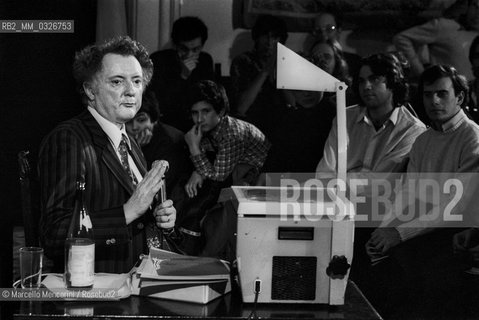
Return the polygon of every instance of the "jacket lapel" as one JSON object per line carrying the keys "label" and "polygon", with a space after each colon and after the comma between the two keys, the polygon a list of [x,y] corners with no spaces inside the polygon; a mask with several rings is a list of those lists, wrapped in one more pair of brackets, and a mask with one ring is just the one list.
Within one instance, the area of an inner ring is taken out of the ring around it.
{"label": "jacket lapel", "polygon": [[123,168],[113,147],[106,133],[103,131],[98,123],[88,110],[87,110],[78,116],[82,121],[87,129],[91,132],[93,144],[99,156],[120,183],[127,191],[130,195],[133,193],[134,189],[131,179]]}

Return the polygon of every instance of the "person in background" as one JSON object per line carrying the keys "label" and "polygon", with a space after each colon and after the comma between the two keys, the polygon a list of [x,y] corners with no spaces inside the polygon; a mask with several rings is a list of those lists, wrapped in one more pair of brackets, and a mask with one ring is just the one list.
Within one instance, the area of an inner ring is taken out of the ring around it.
{"label": "person in background", "polygon": [[409,85],[409,101],[406,105],[410,111],[422,121],[426,126],[430,126],[430,120],[426,113],[425,109],[424,109],[422,96],[418,93],[418,89],[417,82],[411,81],[411,66],[408,59],[406,57],[403,52],[395,50],[386,52],[395,56],[401,63],[404,74],[407,81]]}
{"label": "person in background", "polygon": [[[318,40],[312,46],[309,51],[309,55],[311,62],[337,79],[343,82],[348,86],[348,90],[346,92],[346,103],[350,105],[358,103],[359,101],[351,87],[352,82],[352,78],[350,74],[348,64],[344,57],[344,54],[338,41],[330,39]],[[335,98],[335,93],[326,93],[326,96]]]}
{"label": "person in background", "polygon": [[188,156],[183,132],[169,125],[162,123],[159,119],[160,112],[155,94],[151,90],[147,89],[143,96],[141,107],[133,119],[126,123],[126,128],[128,133],[135,138],[141,148],[147,162],[148,167],[151,167],[154,161],[162,159],[168,161],[169,167],[165,175],[167,196],[171,198],[172,191],[177,185],[182,177],[191,172],[191,165]]}
{"label": "person in background", "polygon": [[470,263],[471,261],[476,268],[479,260],[479,229],[476,227],[463,230],[453,235],[453,248],[456,255],[460,255],[466,258]]}
{"label": "person in background", "polygon": [[154,52],[151,56],[154,66],[153,78],[150,86],[154,91],[161,109],[161,113],[160,120],[165,123],[171,125],[184,132],[191,127],[191,121],[188,115],[188,107],[185,103],[185,97],[189,86],[196,81],[207,79],[214,80],[213,60],[211,56],[202,50],[208,38],[208,30],[203,21],[196,17],[188,16],[184,16],[175,21],[172,28],[171,37],[173,48]]}
{"label": "person in background", "polygon": [[288,35],[286,25],[284,21],[277,17],[269,15],[264,15],[258,17],[251,31],[251,35],[254,42],[254,46],[253,50],[243,53],[235,57],[232,62],[230,71],[231,79],[231,84],[232,114],[238,117],[243,118],[256,126],[268,137],[275,124],[276,106],[281,105],[283,97],[281,91],[276,88],[276,55],[277,43],[285,44]]}
{"label": "person in background", "polygon": [[311,47],[309,51],[309,57],[312,62],[323,70],[330,74],[339,80],[344,82],[348,85],[352,84],[351,83],[351,78],[349,74],[349,70],[348,65],[343,56],[343,53],[340,44],[335,40],[327,39],[329,40],[319,40],[314,43]]}
{"label": "person in background", "polygon": [[340,14],[330,11],[325,10],[317,14],[314,20],[310,38],[306,38],[304,49],[309,52],[315,42],[323,42],[327,40],[337,41],[339,45],[339,49],[341,50],[343,57],[347,62],[349,74],[354,77],[358,74],[360,65],[361,57],[354,53],[344,51],[339,43],[342,29],[342,18]]}
{"label": "person in background", "polygon": [[336,113],[336,107],[334,99],[326,96],[324,92],[296,90],[288,90],[288,94],[291,98],[290,103],[283,106],[278,111],[276,127],[271,138],[272,146],[264,167],[265,172],[288,173],[310,173],[314,171],[323,154],[323,148],[331,128],[331,125]]}
{"label": "person in background", "polygon": [[190,254],[197,254],[200,248],[201,227],[200,223],[208,209],[215,205],[221,189],[233,185],[254,185],[266,158],[270,145],[262,132],[253,125],[244,121],[228,116],[229,104],[225,89],[220,85],[212,81],[202,80],[191,87],[188,96],[191,115],[194,125],[185,135],[185,140],[188,146],[194,169],[184,188],[188,197],[177,205],[179,214],[178,219],[179,230],[184,236],[183,249]]}
{"label": "person in background", "polygon": [[[270,136],[272,147],[264,168],[268,172],[284,172],[307,173],[314,172],[317,164],[321,159],[324,145],[330,131],[332,122],[336,114],[336,102],[334,93],[296,90],[282,90],[285,98],[285,104],[276,110],[276,124],[274,134]],[[342,56],[338,41],[325,40],[315,43],[307,57],[316,65],[326,72],[350,85],[350,80],[346,63]]]}
{"label": "person in background", "polygon": [[[397,50],[403,52],[411,64],[411,78],[416,78],[420,76],[427,65],[443,64],[455,67],[459,73],[465,75],[468,79],[472,78],[471,67],[467,58],[468,46],[476,35],[479,30],[479,0],[458,0],[444,13],[444,17],[436,18],[424,23],[400,32],[393,37],[393,42]],[[425,58],[422,52],[425,46],[427,49]]]}
{"label": "person in background", "polygon": [[476,36],[472,42],[470,47],[469,54],[469,60],[471,64],[472,68],[472,72],[475,78],[469,81],[469,91],[468,104],[464,108],[468,115],[477,123],[479,123],[479,36]]}
{"label": "person in background", "polygon": [[54,261],[54,272],[62,272],[64,260],[64,245],[75,204],[77,181],[85,182],[84,202],[90,213],[95,243],[95,272],[127,273],[137,261],[140,254],[147,252],[149,246],[159,244],[158,227],[167,229],[175,227],[176,211],[170,199],[156,205],[153,200],[161,186],[164,167],[156,162],[148,172],[145,160],[135,140],[126,133],[125,124],[134,118],[141,105],[143,92],[151,78],[153,66],[146,50],[141,44],[126,37],[119,37],[98,45],[91,45],[76,53],[73,65],[73,73],[86,110],[76,117],[60,124],[44,138],[40,146],[39,161],[41,200],[41,234],[47,256]]}

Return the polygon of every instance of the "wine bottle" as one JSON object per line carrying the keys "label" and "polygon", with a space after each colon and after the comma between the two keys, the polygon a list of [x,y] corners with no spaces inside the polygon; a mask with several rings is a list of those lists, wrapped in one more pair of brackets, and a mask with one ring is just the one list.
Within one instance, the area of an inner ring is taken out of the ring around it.
{"label": "wine bottle", "polygon": [[84,200],[85,182],[77,182],[76,199],[75,205],[65,243],[65,264],[64,281],[67,288],[73,288],[90,289],[93,287],[94,279],[95,246],[91,220]]}

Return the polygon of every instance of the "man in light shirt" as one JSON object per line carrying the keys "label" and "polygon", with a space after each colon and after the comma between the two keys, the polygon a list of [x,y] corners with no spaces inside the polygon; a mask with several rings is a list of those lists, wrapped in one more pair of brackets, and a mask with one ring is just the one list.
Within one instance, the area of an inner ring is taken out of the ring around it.
{"label": "man in light shirt", "polygon": [[[373,229],[371,222],[374,216],[371,203],[378,195],[374,194],[370,183],[375,179],[385,180],[392,185],[401,172],[405,173],[410,149],[417,136],[426,130],[426,126],[405,107],[408,89],[408,85],[399,60],[391,54],[376,54],[362,60],[358,78],[353,85],[362,103],[347,108],[347,132],[348,136],[347,165],[348,178],[355,179],[365,179],[369,183],[360,189],[356,190],[359,196],[366,196],[366,202],[359,205],[356,210],[358,215],[367,216],[367,225],[361,225],[360,221],[356,225],[354,244],[354,257],[350,276],[361,288],[369,282],[369,275],[367,271],[370,261],[364,247]],[[337,167],[337,119],[335,119],[324,147],[323,156],[316,169],[316,178],[323,179],[336,177]]]}
{"label": "man in light shirt", "polygon": [[119,37],[101,44],[89,46],[76,54],[73,70],[86,110],[76,117],[62,123],[45,137],[40,148],[39,163],[42,214],[41,221],[42,239],[46,253],[54,262],[56,271],[63,270],[64,243],[75,203],[76,181],[85,181],[85,205],[90,213],[96,245],[95,272],[111,272],[118,273],[129,272],[141,253],[147,253],[147,240],[155,238],[152,233],[159,232],[157,227],[170,229],[175,225],[176,211],[170,200],[154,205],[154,199],[162,184],[162,178],[165,168],[157,162],[149,172],[146,168],[146,162],[135,140],[127,135],[124,124],[134,118],[141,105],[142,94],[151,78],[153,66],[146,50],[141,44],[126,37]]}
{"label": "man in light shirt", "polygon": [[[363,103],[347,107],[347,122],[348,142],[347,169],[348,173],[357,173],[356,177],[361,177],[362,174],[375,173],[403,172],[406,168],[409,151],[416,137],[426,129],[424,124],[411,113],[405,106],[407,97],[408,85],[399,61],[393,54],[377,54],[362,60],[358,79],[353,85]],[[333,177],[337,170],[337,120],[335,119],[324,148],[323,157],[319,163],[316,170],[318,178]]]}

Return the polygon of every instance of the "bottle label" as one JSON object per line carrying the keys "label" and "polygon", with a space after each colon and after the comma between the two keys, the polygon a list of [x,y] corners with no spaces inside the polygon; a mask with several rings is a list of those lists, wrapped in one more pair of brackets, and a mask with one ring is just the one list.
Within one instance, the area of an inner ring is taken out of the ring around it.
{"label": "bottle label", "polygon": [[68,269],[70,273],[70,281],[72,287],[84,287],[93,285],[94,281],[94,268],[95,244],[90,244],[88,245],[72,245],[69,252],[68,261]]}

